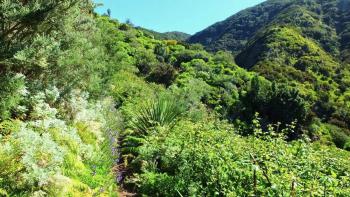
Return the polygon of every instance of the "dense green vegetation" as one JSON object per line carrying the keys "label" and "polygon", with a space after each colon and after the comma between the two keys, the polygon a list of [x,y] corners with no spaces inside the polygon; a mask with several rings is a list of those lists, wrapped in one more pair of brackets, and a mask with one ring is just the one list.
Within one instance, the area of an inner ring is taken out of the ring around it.
{"label": "dense green vegetation", "polygon": [[[350,192],[350,161],[349,112],[349,73],[337,59],[337,49],[333,53],[295,27],[275,25],[256,35],[236,59],[242,67],[237,66],[231,53],[222,51],[209,53],[199,44],[191,45],[173,40],[159,40],[146,31],[94,13],[94,5],[91,1],[75,0],[58,1],[4,1],[0,6],[0,196],[118,196],[118,190],[126,190],[147,196],[348,196]],[[283,70],[283,75],[270,73],[279,69]],[[275,53],[267,53],[269,48],[276,48]],[[272,72],[265,72],[269,67]]]}
{"label": "dense green vegetation", "polygon": [[136,27],[137,29],[142,30],[145,34],[145,36],[153,36],[154,39],[163,40],[172,40],[183,41],[187,40],[190,36],[189,34],[181,32],[177,32],[177,31],[161,33],[155,31],[140,27]]}
{"label": "dense green vegetation", "polygon": [[350,3],[348,0],[268,0],[263,3],[248,9],[242,11],[234,15],[223,21],[219,22],[196,34],[189,38],[188,42],[195,43],[202,43],[209,51],[226,50],[232,51],[235,54],[239,53],[252,38],[260,31],[275,25],[292,26],[300,31],[304,37],[308,37],[314,40],[328,52],[344,61],[348,62],[349,53],[349,34],[350,28],[348,24]]}
{"label": "dense green vegetation", "polygon": [[[349,29],[347,20],[349,16],[350,0],[334,0],[330,1],[318,0],[292,0],[278,1],[270,0],[261,4],[243,11],[192,36],[188,41],[203,43],[207,49],[212,51],[221,50],[229,50],[235,54],[235,60],[238,65],[249,70],[257,72],[269,80],[278,83],[285,83],[297,88],[303,99],[307,102],[310,109],[307,118],[308,124],[317,118],[328,124],[334,129],[330,134],[334,138],[349,136],[349,104],[347,95],[349,91],[349,80],[348,41],[347,37]],[[344,147],[344,143],[336,143],[340,147]]]}

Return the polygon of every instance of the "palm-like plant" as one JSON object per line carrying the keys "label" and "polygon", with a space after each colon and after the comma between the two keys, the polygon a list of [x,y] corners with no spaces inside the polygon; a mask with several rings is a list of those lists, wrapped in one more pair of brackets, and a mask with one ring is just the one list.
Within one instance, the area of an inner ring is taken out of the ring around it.
{"label": "palm-like plant", "polygon": [[132,124],[133,127],[139,132],[143,134],[147,134],[149,129],[158,126],[173,126],[179,117],[183,114],[185,110],[185,106],[182,102],[168,96],[162,96],[157,99],[149,102],[134,116],[136,117]]}

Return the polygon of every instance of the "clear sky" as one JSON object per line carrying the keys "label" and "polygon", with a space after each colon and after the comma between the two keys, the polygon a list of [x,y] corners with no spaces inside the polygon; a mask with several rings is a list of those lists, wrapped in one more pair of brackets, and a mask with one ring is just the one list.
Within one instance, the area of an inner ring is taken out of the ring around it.
{"label": "clear sky", "polygon": [[102,3],[105,5],[96,9],[97,13],[106,13],[107,9],[111,9],[112,17],[117,19],[122,22],[126,22],[126,19],[130,19],[133,24],[160,32],[173,31],[181,31],[186,33],[193,34],[200,31],[216,22],[223,20],[228,17],[241,10],[258,4],[265,0],[95,0],[96,3]]}

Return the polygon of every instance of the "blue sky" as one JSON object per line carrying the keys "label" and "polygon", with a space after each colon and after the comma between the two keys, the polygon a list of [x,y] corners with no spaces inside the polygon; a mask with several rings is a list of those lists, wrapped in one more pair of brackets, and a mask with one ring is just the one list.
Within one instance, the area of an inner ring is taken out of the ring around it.
{"label": "blue sky", "polygon": [[107,8],[111,8],[112,17],[124,22],[129,18],[136,26],[140,26],[160,32],[173,31],[180,31],[192,34],[202,30],[207,27],[216,22],[223,20],[228,17],[241,10],[258,4],[265,0],[95,0],[96,3],[102,3],[105,5],[96,9],[97,13],[106,13]]}

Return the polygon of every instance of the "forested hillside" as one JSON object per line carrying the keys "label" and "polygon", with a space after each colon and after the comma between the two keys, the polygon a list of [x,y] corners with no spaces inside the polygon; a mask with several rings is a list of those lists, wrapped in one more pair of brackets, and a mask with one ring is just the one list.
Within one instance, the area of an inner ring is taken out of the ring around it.
{"label": "forested hillside", "polygon": [[258,33],[274,26],[286,26],[296,28],[304,37],[308,37],[316,42],[326,51],[337,57],[343,61],[349,62],[349,36],[350,28],[348,24],[350,13],[350,0],[268,0],[263,3],[248,9],[242,11],[234,15],[223,21],[219,22],[196,34],[189,38],[189,42],[203,44],[209,51],[226,50],[232,51],[235,55],[243,50],[248,42]]}
{"label": "forested hillside", "polygon": [[[349,49],[350,44],[348,39],[350,29],[348,23],[350,15],[350,0],[344,0],[277,0],[269,0],[261,4],[238,13],[225,20],[214,25],[189,38],[189,42],[201,42],[209,51],[227,50],[235,54],[235,60],[238,65],[251,71],[255,71],[271,81],[286,83],[297,88],[305,100],[309,103],[311,116],[317,117],[323,122],[334,128],[331,130],[342,130],[340,134],[333,134],[333,138],[346,138],[350,135],[349,126],[350,121],[349,84]],[[343,142],[337,142],[338,147],[343,147]]]}
{"label": "forested hillside", "polygon": [[137,29],[142,30],[145,34],[145,36],[153,37],[154,39],[163,40],[172,40],[183,41],[187,40],[190,36],[190,35],[185,33],[176,31],[170,32],[160,33],[155,31],[140,27],[136,27]]}
{"label": "forested hillside", "polygon": [[[233,54],[224,51],[208,52],[199,44],[188,44],[174,40],[158,40],[146,31],[93,12],[95,7],[92,1],[80,0],[40,1],[7,1],[0,3],[0,196],[119,196],[127,192],[142,196],[349,196],[350,191],[350,169],[349,106],[349,73],[337,57],[341,56],[341,50],[331,53],[315,39],[304,36],[300,29],[288,26],[273,26],[255,35],[236,58],[240,66],[236,65]],[[269,48],[279,49],[274,53],[269,53]]]}

